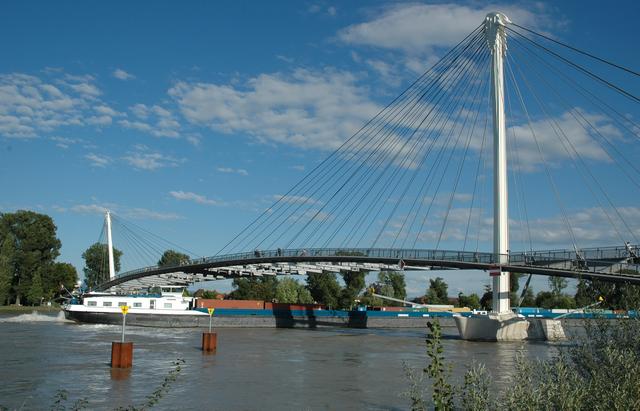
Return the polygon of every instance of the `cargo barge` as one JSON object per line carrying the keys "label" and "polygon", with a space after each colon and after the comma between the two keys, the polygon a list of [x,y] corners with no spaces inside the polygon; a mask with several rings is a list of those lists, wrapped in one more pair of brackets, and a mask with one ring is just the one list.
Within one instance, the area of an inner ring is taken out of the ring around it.
{"label": "cargo barge", "polygon": [[[98,294],[86,294],[71,301],[63,307],[66,319],[84,323],[121,324],[122,320],[121,306],[128,306],[127,324],[137,326],[179,328],[209,327],[209,308],[215,308],[212,323],[214,327],[320,328],[326,327],[375,328],[423,328],[429,319],[439,318],[443,326],[454,326],[453,317],[487,313],[456,308],[447,311],[424,308],[394,307],[377,307],[369,309],[360,306],[357,310],[333,310],[318,304],[296,304],[276,303],[252,300],[226,300],[194,298],[181,295],[184,289],[176,287],[165,287],[160,293],[136,295]],[[536,308],[518,308],[515,312],[526,318],[554,318],[563,314],[568,318],[590,318],[596,316],[611,318],[624,318],[636,313],[618,313],[602,310],[587,312],[572,312],[567,316],[567,310],[548,310]]]}

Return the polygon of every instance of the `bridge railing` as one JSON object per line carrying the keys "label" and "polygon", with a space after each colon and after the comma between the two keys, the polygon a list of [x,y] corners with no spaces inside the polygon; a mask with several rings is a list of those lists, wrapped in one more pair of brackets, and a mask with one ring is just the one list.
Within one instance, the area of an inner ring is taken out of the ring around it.
{"label": "bridge railing", "polygon": [[[499,260],[497,253],[444,250],[374,248],[311,248],[279,249],[273,250],[259,250],[194,259],[172,266],[150,266],[121,273],[116,277],[124,277],[167,268],[177,268],[184,266],[218,264],[226,262],[236,265],[259,263],[267,259],[285,260],[290,257],[293,261],[303,261],[305,257],[311,257],[310,260],[317,261],[325,257],[358,257],[397,260],[399,265],[404,260],[450,261],[483,264],[496,264]],[[596,261],[616,260],[623,260],[629,257],[629,249],[625,247],[601,247],[576,250],[554,250],[511,253],[508,258],[509,264],[514,265],[539,266],[564,266],[564,268],[585,271],[600,271],[605,270],[613,274],[622,270],[638,272],[640,268],[639,264],[618,263],[608,261],[599,268]],[[585,266],[580,266],[581,262],[585,262]]]}
{"label": "bridge railing", "polygon": [[472,263],[493,264],[499,260],[494,254],[483,252],[457,251],[449,250],[401,249],[373,248],[305,248],[299,249],[256,250],[249,252],[238,253],[192,259],[181,264],[160,266],[156,265],[132,270],[120,274],[116,277],[121,277],[133,275],[165,268],[178,268],[182,266],[190,266],[202,264],[210,264],[228,262],[245,262],[250,265],[253,260],[262,261],[266,258],[289,258],[294,257],[298,260],[305,257],[313,257],[313,261],[323,257],[362,257],[392,259],[403,260],[455,261]]}

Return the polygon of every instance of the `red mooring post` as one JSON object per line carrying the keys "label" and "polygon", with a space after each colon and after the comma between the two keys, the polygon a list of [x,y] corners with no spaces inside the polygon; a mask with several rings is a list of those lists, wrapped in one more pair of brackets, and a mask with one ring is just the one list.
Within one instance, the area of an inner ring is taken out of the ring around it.
{"label": "red mooring post", "polygon": [[202,334],[202,351],[209,353],[215,353],[217,348],[217,334],[214,332],[212,332],[212,317],[215,310],[214,308],[208,308],[208,312],[210,317],[209,324],[209,331]]}
{"label": "red mooring post", "polygon": [[111,361],[111,368],[128,368],[132,367],[133,353],[133,342],[112,342]]}
{"label": "red mooring post", "polygon": [[211,353],[215,353],[217,348],[217,333],[213,332],[204,332],[202,335],[202,350],[205,352]]}
{"label": "red mooring post", "polygon": [[125,305],[120,307],[123,315],[122,332],[121,342],[112,342],[111,359],[111,368],[131,368],[133,359],[133,342],[125,342],[125,331],[126,317],[129,307]]}

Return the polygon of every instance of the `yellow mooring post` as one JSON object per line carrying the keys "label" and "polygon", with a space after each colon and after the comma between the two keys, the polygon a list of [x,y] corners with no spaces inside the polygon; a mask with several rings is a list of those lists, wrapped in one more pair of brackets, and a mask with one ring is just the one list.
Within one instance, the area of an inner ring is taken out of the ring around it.
{"label": "yellow mooring post", "polygon": [[112,342],[111,363],[111,368],[129,368],[132,366],[133,352],[133,342],[125,342],[125,333],[126,317],[129,307],[125,305],[120,307],[123,315],[121,342]]}
{"label": "yellow mooring post", "polygon": [[208,308],[209,317],[209,328],[208,332],[203,333],[202,338],[202,351],[210,353],[215,353],[217,348],[217,334],[212,331],[212,319],[215,309],[216,308]]}

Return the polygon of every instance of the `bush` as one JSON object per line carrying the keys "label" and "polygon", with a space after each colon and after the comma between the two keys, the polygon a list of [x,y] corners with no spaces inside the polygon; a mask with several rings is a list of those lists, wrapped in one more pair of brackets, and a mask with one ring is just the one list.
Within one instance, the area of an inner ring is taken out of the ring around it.
{"label": "bush", "polygon": [[[468,410],[502,409],[517,410],[617,410],[640,409],[640,321],[635,319],[615,320],[598,319],[585,322],[585,335],[573,338],[573,344],[560,349],[559,354],[549,360],[530,360],[519,354],[516,360],[515,372],[508,387],[492,396],[490,388],[494,386],[490,373],[480,364],[474,364],[466,371],[463,384],[456,387],[449,380],[450,365],[444,362],[440,340],[440,325],[436,322],[431,324],[427,340],[427,365],[421,376],[409,373],[410,390],[406,394],[412,401],[412,410],[422,410],[432,407],[437,410],[463,409]],[[431,380],[432,405],[428,408],[423,398],[426,391],[424,380]]]}

